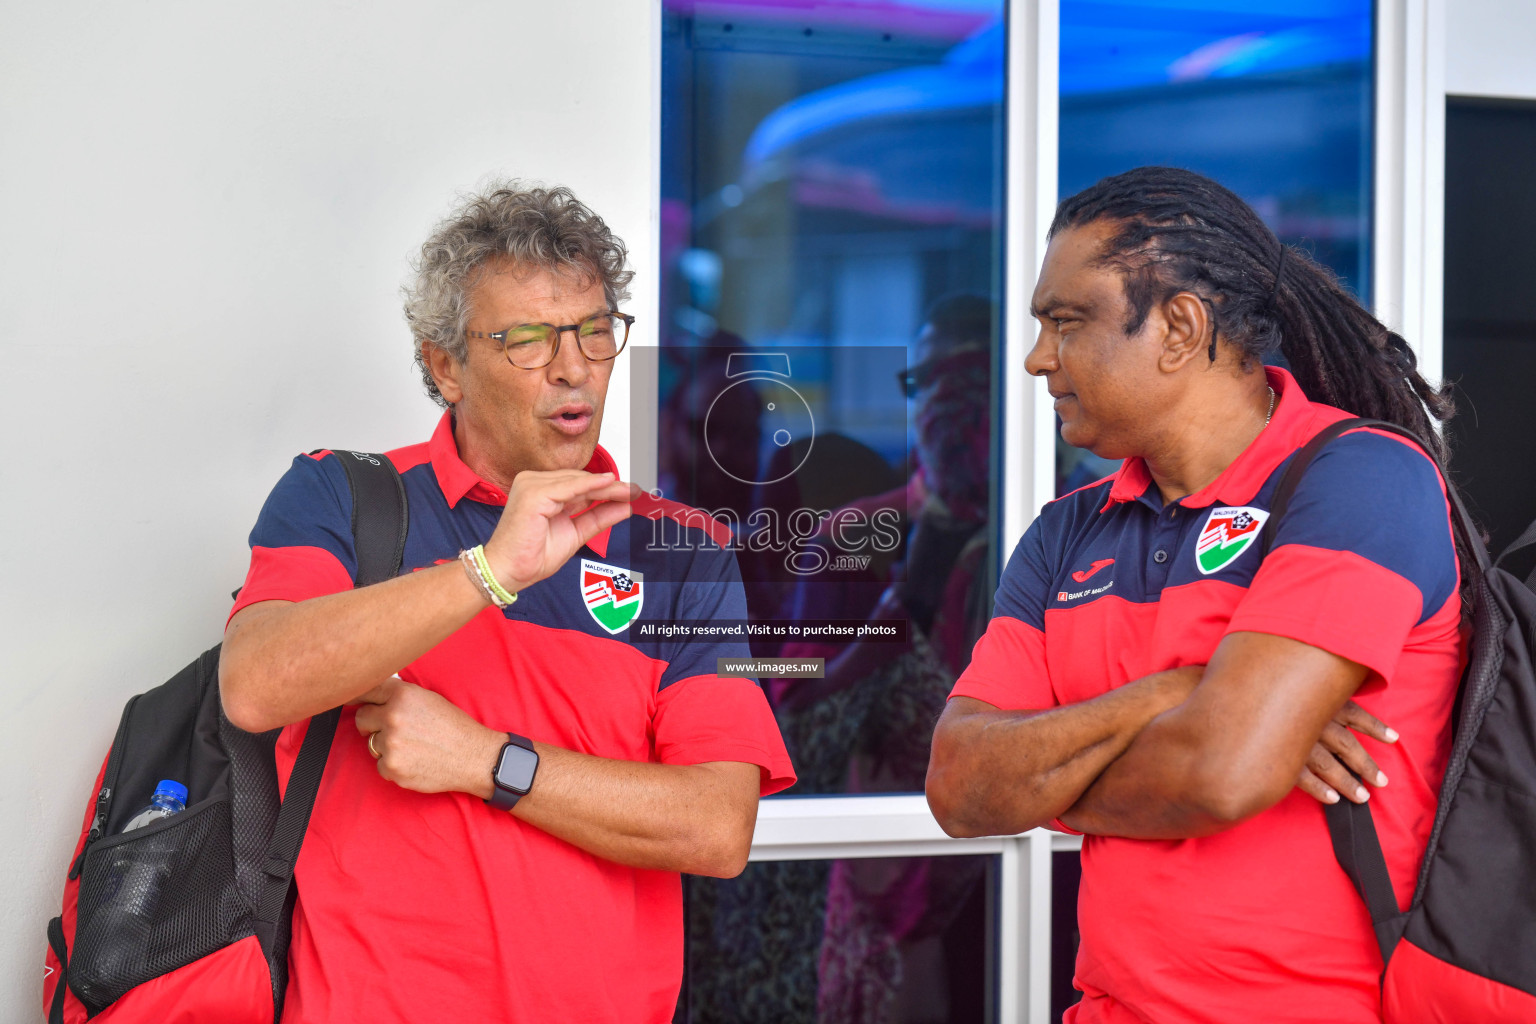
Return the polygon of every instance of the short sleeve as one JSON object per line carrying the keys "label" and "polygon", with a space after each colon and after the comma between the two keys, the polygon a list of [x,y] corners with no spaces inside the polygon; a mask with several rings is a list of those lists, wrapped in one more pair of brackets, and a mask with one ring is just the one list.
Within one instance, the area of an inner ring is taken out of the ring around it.
{"label": "short sleeve", "polygon": [[[717,676],[718,658],[750,659],[750,647],[744,639],[690,639],[669,641],[653,722],[657,758],[664,764],[696,764],[715,761],[736,761],[759,765],[762,777],[761,796],[792,786],[796,778],[779,729],[760,685],[755,680]],[[745,594],[733,552],[707,542],[698,547],[682,585],[677,618],[695,622],[744,622],[747,618]]]}
{"label": "short sleeve", "polygon": [[1345,435],[1327,446],[1307,469],[1276,532],[1274,544],[1230,621],[1227,632],[1250,631],[1285,636],[1359,663],[1385,678],[1391,678],[1412,629],[1440,613],[1452,614],[1448,606],[1457,599],[1459,580],[1448,504],[1437,468],[1420,449],[1395,436],[1363,429]]}
{"label": "short sleeve", "polygon": [[[745,622],[748,616],[745,594],[734,552],[703,539],[693,550],[693,555],[680,586],[675,619],[693,622]],[[744,659],[752,657],[746,638],[722,638],[715,639],[683,638],[669,640],[662,648],[667,664],[660,685],[664,689],[679,679],[714,673],[718,657]]]}
{"label": "short sleeve", "polygon": [[656,712],[653,720],[657,758],[663,764],[696,764],[718,761],[732,761],[756,764],[761,770],[760,794],[766,796],[792,786],[796,777],[777,724],[760,687],[753,679],[723,678],[710,674],[680,680],[658,694]]}
{"label": "short sleeve", "polygon": [[1051,685],[1045,659],[1044,636],[1044,610],[1051,577],[1045,555],[1044,516],[1037,518],[1024,535],[1004,569],[996,595],[992,620],[973,650],[971,660],[949,695],[970,697],[1009,710],[1052,708],[1059,703]]}
{"label": "short sleeve", "polygon": [[267,498],[250,536],[251,560],[247,575],[230,615],[257,602],[272,600],[299,601],[352,588],[356,570],[356,560],[351,527],[351,495],[344,473],[335,456],[328,453],[298,456]]}

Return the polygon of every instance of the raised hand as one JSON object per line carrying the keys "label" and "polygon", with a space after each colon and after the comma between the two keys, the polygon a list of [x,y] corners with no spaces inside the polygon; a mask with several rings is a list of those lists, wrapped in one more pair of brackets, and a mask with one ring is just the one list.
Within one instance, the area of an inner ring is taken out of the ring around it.
{"label": "raised hand", "polygon": [[501,586],[515,592],[555,573],[586,541],[629,516],[640,491],[635,485],[617,480],[613,473],[594,474],[579,470],[523,471],[514,479],[502,517],[484,551]]}

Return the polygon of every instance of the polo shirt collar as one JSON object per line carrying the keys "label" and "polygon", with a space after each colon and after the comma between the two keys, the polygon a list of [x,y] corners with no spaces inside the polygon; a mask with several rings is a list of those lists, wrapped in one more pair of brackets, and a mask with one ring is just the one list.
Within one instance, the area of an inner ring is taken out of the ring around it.
{"label": "polo shirt collar", "polygon": [[[1246,449],[1214,480],[1199,491],[1180,499],[1179,504],[1194,508],[1210,506],[1219,503],[1237,507],[1250,503],[1275,469],[1305,441],[1312,422],[1312,405],[1289,372],[1279,367],[1265,367],[1267,384],[1277,392],[1278,400],[1269,423]],[[1140,457],[1126,459],[1115,475],[1108,500],[1101,511],[1106,511],[1115,504],[1141,499],[1155,485],[1145,461]]]}
{"label": "polo shirt collar", "polygon": [[[430,459],[436,480],[450,508],[454,508],[464,498],[490,505],[506,505],[506,495],[499,487],[481,478],[460,458],[454,433],[452,410],[443,414],[428,444]],[[617,473],[617,464],[599,444],[585,470],[594,473]],[[588,541],[587,546],[605,558],[611,530],[605,530]]]}

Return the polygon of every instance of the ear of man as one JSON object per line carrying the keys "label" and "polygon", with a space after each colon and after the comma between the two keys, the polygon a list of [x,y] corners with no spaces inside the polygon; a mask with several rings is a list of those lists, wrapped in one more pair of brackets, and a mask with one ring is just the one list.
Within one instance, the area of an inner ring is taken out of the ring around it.
{"label": "ear of man", "polygon": [[429,340],[424,339],[419,342],[423,360],[428,368],[444,401],[451,405],[456,404],[462,397],[462,388],[458,380],[459,365],[448,351]]}
{"label": "ear of man", "polygon": [[1197,359],[1205,360],[1211,346],[1214,324],[1205,301],[1193,292],[1181,291],[1170,297],[1161,304],[1163,335],[1161,351],[1158,358],[1158,368],[1166,373],[1178,373]]}

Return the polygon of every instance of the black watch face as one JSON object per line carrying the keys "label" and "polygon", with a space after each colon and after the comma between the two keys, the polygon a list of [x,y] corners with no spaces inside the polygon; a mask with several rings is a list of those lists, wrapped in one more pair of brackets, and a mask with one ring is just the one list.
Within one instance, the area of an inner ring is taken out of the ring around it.
{"label": "black watch face", "polygon": [[538,757],[536,753],[515,744],[509,744],[503,751],[495,776],[497,785],[520,794],[526,794],[531,787],[538,762]]}

